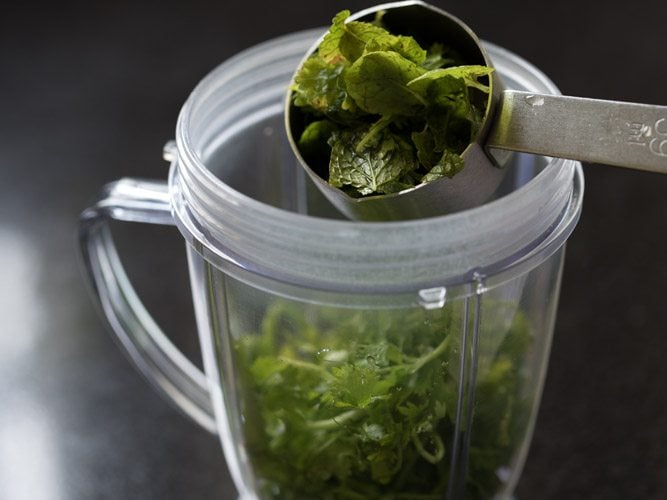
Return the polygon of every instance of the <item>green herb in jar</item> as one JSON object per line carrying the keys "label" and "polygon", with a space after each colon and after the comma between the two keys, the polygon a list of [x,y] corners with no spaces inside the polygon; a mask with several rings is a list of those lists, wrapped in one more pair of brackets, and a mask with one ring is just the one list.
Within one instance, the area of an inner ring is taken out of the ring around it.
{"label": "green herb in jar", "polygon": [[[465,443],[465,417],[458,416],[459,388],[466,385],[459,378],[463,318],[466,308],[458,303],[437,310],[411,309],[345,310],[278,300],[267,309],[259,331],[241,336],[235,345],[235,364],[241,377],[236,382],[242,396],[244,447],[264,499],[297,500],[437,500],[444,498],[449,486],[455,441]],[[530,406],[524,392],[527,383],[521,368],[531,338],[525,316],[510,305],[499,305],[488,310],[491,316],[511,319],[493,329],[493,338],[480,339],[473,433],[470,439],[465,484],[466,498],[483,500],[494,496],[502,483],[497,471],[510,466],[524,435]]]}

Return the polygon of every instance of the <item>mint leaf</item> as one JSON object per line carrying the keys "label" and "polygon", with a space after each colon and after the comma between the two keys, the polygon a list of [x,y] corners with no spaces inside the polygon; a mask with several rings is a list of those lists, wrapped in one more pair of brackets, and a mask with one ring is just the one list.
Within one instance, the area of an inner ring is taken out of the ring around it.
{"label": "mint leaf", "polygon": [[331,150],[328,142],[333,132],[338,129],[337,125],[331,121],[326,119],[312,122],[305,128],[298,141],[298,147],[305,161],[310,165],[317,165],[328,164],[330,156]]}
{"label": "mint leaf", "polygon": [[345,58],[340,49],[341,40],[346,31],[345,26],[345,21],[350,15],[350,10],[343,10],[334,17],[330,28],[320,44],[318,51],[319,56],[327,63],[338,63]]}
{"label": "mint leaf", "polygon": [[303,108],[315,116],[320,117],[325,116],[338,123],[345,124],[355,123],[359,111],[353,100],[349,97],[345,86],[344,75],[348,65],[344,62],[336,64],[329,64],[318,55],[313,55],[304,62],[300,72],[296,75],[292,89],[294,105]]}
{"label": "mint leaf", "polygon": [[437,164],[422,178],[422,182],[429,182],[445,177],[451,178],[464,168],[464,161],[461,156],[446,149]]}
{"label": "mint leaf", "polygon": [[319,56],[315,55],[308,58],[304,63],[300,71],[296,76],[293,88],[294,92],[294,105],[301,107],[307,107],[322,114],[340,109],[347,96],[341,74],[345,68],[344,64],[332,65]]}
{"label": "mint leaf", "polygon": [[412,186],[405,177],[419,166],[411,145],[394,134],[385,130],[367,142],[365,146],[358,151],[357,145],[368,134],[368,127],[355,131],[337,131],[333,133],[329,142],[332,148],[330,161],[329,182],[334,187],[352,187],[362,195],[376,193],[389,194]]}
{"label": "mint leaf", "polygon": [[[427,117],[427,124],[421,132],[413,132],[411,138],[417,150],[417,155],[421,164],[427,168],[428,172],[419,181],[423,183],[435,181],[445,176],[451,178],[464,168],[465,163],[460,154],[468,145],[467,139],[470,135],[470,121],[459,119],[452,110],[442,110],[441,112],[432,114]],[[455,140],[461,137],[465,140]]]}
{"label": "mint leaf", "polygon": [[436,151],[441,152],[447,149],[457,153],[461,154],[472,140],[473,140],[477,133],[479,122],[471,116],[474,110],[465,99],[457,102],[461,106],[447,112],[443,110],[441,113],[429,115],[428,124],[432,128],[434,136],[436,140]]}
{"label": "mint leaf", "polygon": [[425,61],[427,54],[412,37],[393,35],[379,25],[380,24],[354,21],[345,23],[350,14],[349,10],[345,10],[338,13],[332,21],[332,25],[320,44],[318,51],[321,58],[329,63],[338,63],[344,59],[350,62],[354,62],[366,52],[373,51],[394,51],[416,64],[420,64]]}
{"label": "mint leaf", "polygon": [[363,111],[373,114],[394,115],[405,115],[410,116],[424,110],[428,103],[421,95],[408,87],[408,83],[424,74],[424,69],[394,52],[385,51],[381,52],[371,52],[361,57],[350,67],[345,76],[346,87],[349,94]]}
{"label": "mint leaf", "polygon": [[[341,52],[346,56],[349,61],[353,62],[363,55],[368,44],[373,42],[379,47],[384,47],[389,48],[393,42],[395,37],[381,27],[370,23],[353,21],[346,24],[345,29],[345,33],[341,39]],[[383,50],[379,48],[376,50]]]}
{"label": "mint leaf", "polygon": [[342,43],[345,47],[351,61],[355,61],[365,53],[380,51],[389,51],[396,52],[404,58],[418,65],[423,63],[426,59],[427,53],[412,37],[406,36],[394,36],[384,29],[373,24],[361,22],[351,22],[347,24],[347,36],[343,37]]}
{"label": "mint leaf", "polygon": [[390,33],[383,25],[382,13],[372,22],[349,21],[350,11],[342,11],[335,16],[317,51],[306,60],[294,79],[292,105],[300,108],[305,126],[298,143],[302,156],[313,169],[327,179],[330,184],[355,197],[394,193],[420,184],[455,175],[465,166],[460,156],[477,136],[485,111],[473,103],[484,102],[483,94],[490,92],[487,82],[493,69],[477,65],[465,65],[456,51],[442,43],[434,43],[425,51],[413,37],[398,33]]}
{"label": "mint leaf", "polygon": [[470,65],[468,66],[458,66],[446,68],[434,69],[421,75],[408,83],[409,87],[414,91],[424,94],[431,83],[443,78],[452,78],[461,79],[467,86],[475,88],[485,93],[489,93],[489,87],[479,82],[479,78],[489,76],[493,71],[493,69],[485,66]]}
{"label": "mint leaf", "polygon": [[430,170],[438,162],[439,156],[438,152],[436,149],[436,142],[431,129],[427,124],[421,132],[412,132],[411,138],[416,148],[418,159],[423,166]]}
{"label": "mint leaf", "polygon": [[454,54],[452,50],[445,47],[440,43],[435,43],[428,48],[425,60],[419,64],[425,69],[430,70],[441,68],[447,66],[451,66],[458,65],[459,57]]}

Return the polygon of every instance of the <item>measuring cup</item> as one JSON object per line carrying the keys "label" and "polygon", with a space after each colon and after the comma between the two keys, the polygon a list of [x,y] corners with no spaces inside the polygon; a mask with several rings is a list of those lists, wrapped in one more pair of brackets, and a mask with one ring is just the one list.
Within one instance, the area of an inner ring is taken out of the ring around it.
{"label": "measuring cup", "polygon": [[[284,91],[299,61],[321,30],[288,35],[247,50],[216,68],[193,90],[178,118],[175,141],[167,144],[164,155],[171,163],[168,182],[123,179],[104,187],[97,201],[81,213],[79,230],[82,256],[96,300],[132,361],[166,398],[219,438],[241,499],[436,498],[458,499],[508,497],[514,488],[526,457],[544,380],[555,319],[565,244],[581,212],[583,185],[581,165],[574,161],[516,154],[500,189],[505,195],[486,205],[446,216],[414,221],[366,223],[343,220],[297,165],[283,129]],[[201,372],[177,350],[147,313],[124,271],[111,236],[110,221],[175,225],[184,237],[187,255],[188,266],[204,368]],[[508,87],[538,93],[558,93],[556,87],[536,68],[500,47],[485,45]]]}
{"label": "measuring cup", "polygon": [[[557,95],[506,88],[498,71],[489,76],[489,94],[471,93],[471,98],[478,108],[485,110],[477,137],[461,154],[466,163],[463,170],[450,179],[446,177],[395,193],[360,197],[354,197],[328,183],[321,175],[329,175],[314,171],[302,157],[295,142],[304,130],[299,108],[291,105],[292,95],[289,91],[286,117],[288,136],[299,162],[326,197],[347,217],[358,220],[401,220],[441,215],[477,206],[489,200],[500,184],[506,172],[502,167],[511,151],[519,151],[656,172],[667,173],[667,107]],[[391,33],[414,36],[425,46],[435,43],[442,43],[456,50],[467,64],[493,67],[495,63],[473,31],[458,18],[434,6],[418,0],[408,0],[378,5],[358,12],[350,16],[347,21],[372,21],[378,12],[383,12],[382,22]],[[318,39],[307,51],[302,63],[317,49],[322,39]]]}

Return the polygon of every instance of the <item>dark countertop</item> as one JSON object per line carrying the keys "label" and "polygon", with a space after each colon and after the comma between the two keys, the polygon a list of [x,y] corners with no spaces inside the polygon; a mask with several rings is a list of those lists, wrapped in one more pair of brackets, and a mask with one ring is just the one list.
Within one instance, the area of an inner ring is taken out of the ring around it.
{"label": "dark countertop", "polygon": [[[0,500],[161,499],[232,499],[235,495],[217,441],[159,398],[118,350],[88,297],[76,262],[75,233],[77,215],[104,183],[125,176],[165,179],[168,165],[160,159],[163,142],[173,137],[177,111],[192,87],[214,66],[242,49],[281,34],[325,24],[343,6],[355,10],[371,2],[277,2],[218,2],[97,2],[75,7],[75,2],[4,2],[0,19],[0,399]],[[520,499],[658,499],[667,497],[667,316],[663,292],[667,276],[667,176],[586,165],[586,194],[582,219],[570,241],[550,367],[531,451],[517,492]],[[630,4],[591,1],[538,3],[516,0],[487,4],[450,0],[447,8],[473,26],[482,37],[513,50],[544,70],[568,94],[667,105],[666,2],[659,0]],[[181,239],[176,230],[121,226],[118,231],[130,273],[147,305],[177,344],[196,360],[197,350]]]}

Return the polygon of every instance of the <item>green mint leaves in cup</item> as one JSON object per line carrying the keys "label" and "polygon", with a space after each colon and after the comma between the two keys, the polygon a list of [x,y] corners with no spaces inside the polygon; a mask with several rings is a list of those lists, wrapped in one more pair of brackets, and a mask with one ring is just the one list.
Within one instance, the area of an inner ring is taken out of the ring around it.
{"label": "green mint leaves in cup", "polygon": [[465,166],[461,154],[477,135],[485,111],[474,104],[473,92],[489,93],[489,88],[484,81],[494,69],[486,66],[467,65],[455,51],[447,47],[446,40],[423,47],[413,37],[390,33],[383,26],[381,13],[373,22],[347,21],[350,11],[342,11],[334,17],[332,25],[317,49],[303,64],[293,80],[291,105],[300,110],[305,125],[296,144],[305,161],[331,185],[354,197],[394,193],[445,177],[453,177]]}

